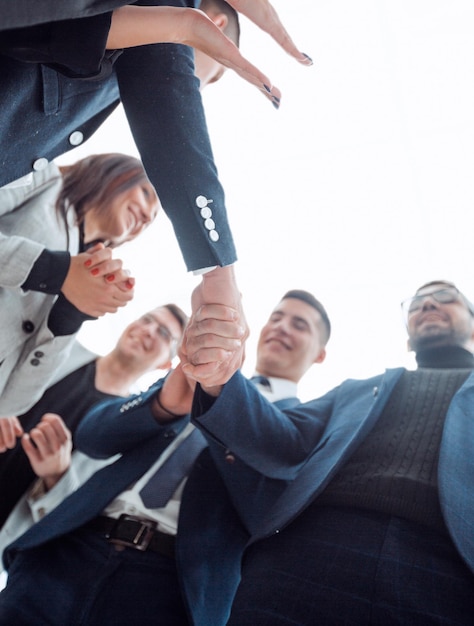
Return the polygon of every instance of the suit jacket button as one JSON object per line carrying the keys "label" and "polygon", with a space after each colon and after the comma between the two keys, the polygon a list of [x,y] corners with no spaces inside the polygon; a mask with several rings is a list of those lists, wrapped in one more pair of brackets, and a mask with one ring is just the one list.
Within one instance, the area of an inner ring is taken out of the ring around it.
{"label": "suit jacket button", "polygon": [[230,464],[233,464],[235,461],[235,457],[231,452],[230,450],[226,450],[225,455],[225,461]]}
{"label": "suit jacket button", "polygon": [[32,321],[28,320],[25,320],[22,325],[22,327],[23,331],[29,334],[31,334],[35,329],[35,327]]}
{"label": "suit jacket button", "polygon": [[44,157],[40,157],[34,161],[32,166],[34,171],[41,171],[45,169],[49,164],[49,163],[48,159]]}
{"label": "suit jacket button", "polygon": [[74,146],[78,146],[83,143],[84,139],[84,134],[80,131],[75,131],[71,133],[69,137],[69,141],[70,145]]}
{"label": "suit jacket button", "polygon": [[39,351],[35,351],[34,356],[38,358],[42,358],[44,356],[44,352],[37,350]]}
{"label": "suit jacket button", "polygon": [[39,359],[35,358],[34,358],[30,360],[30,364],[34,366],[38,366],[41,362]]}

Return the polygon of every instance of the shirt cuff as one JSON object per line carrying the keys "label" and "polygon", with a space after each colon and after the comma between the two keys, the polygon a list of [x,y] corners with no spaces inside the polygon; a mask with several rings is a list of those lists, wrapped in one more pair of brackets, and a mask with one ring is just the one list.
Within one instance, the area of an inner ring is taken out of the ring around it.
{"label": "shirt cuff", "polygon": [[83,322],[87,320],[92,320],[97,318],[87,315],[78,309],[61,293],[50,311],[48,319],[48,327],[54,336],[61,336],[74,334],[79,330]]}
{"label": "shirt cuff", "polygon": [[70,267],[70,253],[66,251],[52,251],[45,249],[40,255],[33,266],[26,280],[21,286],[24,291],[32,290],[50,294],[59,294]]}

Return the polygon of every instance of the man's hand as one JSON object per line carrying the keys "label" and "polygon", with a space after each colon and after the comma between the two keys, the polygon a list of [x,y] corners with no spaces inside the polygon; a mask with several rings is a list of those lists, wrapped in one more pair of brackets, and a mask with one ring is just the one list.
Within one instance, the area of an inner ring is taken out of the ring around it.
{"label": "man's hand", "polygon": [[179,363],[176,368],[171,371],[167,377],[162,388],[158,392],[154,399],[152,406],[153,413],[157,421],[161,423],[171,421],[190,412],[192,403],[195,386],[195,382],[185,375],[182,368],[182,363]]}
{"label": "man's hand", "polygon": [[242,365],[245,357],[245,342],[249,334],[249,330],[242,307],[241,296],[236,283],[232,265],[218,268],[204,275],[201,283],[192,293],[192,316],[185,333],[183,344],[183,350],[188,362],[182,366],[185,374],[194,380],[198,381],[205,390],[212,395],[218,395],[221,388]]}
{"label": "man's hand", "polygon": [[17,417],[15,415],[10,417],[0,417],[0,453],[6,452],[9,449],[13,449],[16,444],[17,438],[23,436],[23,429]]}
{"label": "man's hand", "polygon": [[71,460],[72,444],[71,433],[59,415],[47,412],[36,427],[31,430],[29,434],[24,434],[21,441],[23,449],[28,457],[33,470],[38,477],[42,478],[47,489],[51,489],[69,468]]}

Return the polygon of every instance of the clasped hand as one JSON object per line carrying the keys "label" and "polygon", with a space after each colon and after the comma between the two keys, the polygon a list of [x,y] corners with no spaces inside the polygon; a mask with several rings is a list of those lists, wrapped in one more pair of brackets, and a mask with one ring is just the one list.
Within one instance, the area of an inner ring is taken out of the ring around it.
{"label": "clasped hand", "polygon": [[121,260],[112,258],[112,250],[99,243],[87,251],[72,257],[69,270],[61,290],[65,297],[78,309],[85,314],[98,318],[106,313],[115,313],[119,307],[125,306],[133,297],[134,279],[130,277],[129,272],[123,269]]}

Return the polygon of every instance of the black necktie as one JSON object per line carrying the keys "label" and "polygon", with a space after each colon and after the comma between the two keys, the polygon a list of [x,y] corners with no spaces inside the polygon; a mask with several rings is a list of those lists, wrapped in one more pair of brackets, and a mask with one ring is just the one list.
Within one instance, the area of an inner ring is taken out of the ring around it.
{"label": "black necktie", "polygon": [[196,459],[202,450],[207,445],[205,440],[198,429],[194,429],[179,445],[167,460],[158,469],[151,477],[145,486],[141,489],[140,494],[142,500],[147,508],[160,508],[165,506],[177,488],[180,483],[189,473]]}
{"label": "black necktie", "polygon": [[258,384],[268,388],[271,389],[271,385],[269,379],[264,376],[260,375],[255,375],[250,379],[253,383],[257,385]]}

